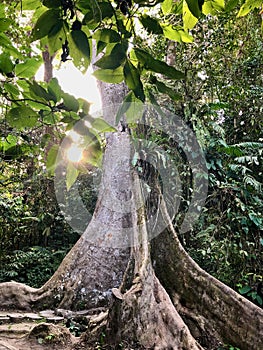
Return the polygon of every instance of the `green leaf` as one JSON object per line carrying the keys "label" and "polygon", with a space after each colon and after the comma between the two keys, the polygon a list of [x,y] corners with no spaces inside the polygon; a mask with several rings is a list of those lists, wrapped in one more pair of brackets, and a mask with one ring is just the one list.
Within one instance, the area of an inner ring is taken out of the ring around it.
{"label": "green leaf", "polygon": [[179,33],[181,37],[181,41],[187,43],[191,43],[195,40],[194,39],[187,31],[183,30],[179,30]]}
{"label": "green leaf", "polygon": [[159,92],[163,93],[168,95],[172,100],[177,101],[182,99],[182,96],[176,92],[172,89],[168,87],[162,82],[158,81],[155,77],[152,77],[150,81],[151,82],[156,85],[157,88]]}
{"label": "green leaf", "polygon": [[34,77],[42,63],[40,60],[34,58],[30,58],[25,61],[25,62],[17,64],[15,67],[15,75],[21,78],[30,78]]}
{"label": "green leaf", "polygon": [[126,83],[129,89],[133,90],[134,93],[136,97],[142,101],[145,101],[145,97],[142,83],[140,79],[140,75],[138,71],[134,65],[129,61],[127,61],[124,66],[124,71],[125,83]]}
{"label": "green leaf", "polygon": [[[201,12],[202,6],[199,5],[200,1],[194,0],[185,0],[191,13],[197,18],[199,18],[201,14]],[[203,0],[202,3],[204,2]]]}
{"label": "green leaf", "polygon": [[253,213],[249,213],[248,215],[250,219],[254,224],[260,228],[262,228],[263,219],[262,219],[256,215],[256,214],[252,212]]}
{"label": "green leaf", "polygon": [[169,39],[175,41],[179,42],[192,43],[194,39],[193,38],[188,32],[182,29],[177,29],[172,27],[174,26],[171,25],[163,25],[163,28],[164,36]]}
{"label": "green leaf", "polygon": [[37,97],[39,97],[46,101],[52,100],[52,95],[51,95],[40,85],[35,81],[33,81],[33,82],[30,86],[30,91],[34,98],[34,94]]}
{"label": "green leaf", "polygon": [[116,128],[113,127],[104,120],[105,119],[99,118],[95,118],[93,122],[92,123],[92,128],[93,128],[99,133],[109,132],[113,132],[116,131]]}
{"label": "green leaf", "polygon": [[144,103],[133,94],[132,95],[132,100],[126,112],[126,121],[129,123],[134,123],[141,119],[143,115],[144,111]]}
{"label": "green leaf", "polygon": [[170,14],[171,11],[173,7],[173,0],[164,0],[161,4],[162,11],[164,15]]}
{"label": "green leaf", "polygon": [[13,84],[9,83],[6,82],[4,85],[4,87],[5,91],[6,91],[12,95],[17,97],[18,95],[19,97],[20,92],[18,88]]}
{"label": "green leaf", "polygon": [[59,10],[51,9],[52,10],[48,10],[41,15],[38,19],[33,29],[32,34],[32,41],[34,41],[42,38],[48,35],[49,33],[58,22],[60,18],[60,12]]}
{"label": "green leaf", "polygon": [[123,67],[119,67],[115,69],[99,69],[93,72],[93,75],[99,80],[109,83],[117,84],[122,82],[124,78],[123,71]]}
{"label": "green leaf", "polygon": [[52,55],[62,47],[62,43],[64,43],[66,39],[67,25],[67,24],[64,20],[60,19],[59,19],[49,32],[48,35],[48,46],[50,55]]}
{"label": "green leaf", "polygon": [[15,56],[16,57],[22,57],[21,53],[13,46],[11,41],[7,36],[6,34],[2,33],[0,33],[0,47],[8,49],[8,54],[11,55],[11,54]]}
{"label": "green leaf", "polygon": [[4,151],[6,151],[11,148],[17,145],[18,141],[18,139],[15,135],[9,134],[6,138],[5,142],[3,143],[3,147]]}
{"label": "green leaf", "polygon": [[22,10],[34,10],[41,5],[42,5],[40,0],[23,0],[21,4],[22,6]]}
{"label": "green leaf", "polygon": [[89,114],[90,108],[90,103],[86,100],[82,98],[78,98],[79,105],[79,109],[81,109],[84,114],[87,115]]}
{"label": "green leaf", "polygon": [[48,92],[50,95],[53,101],[56,103],[60,101],[62,94],[62,90],[58,82],[57,78],[52,78],[48,84]]}
{"label": "green leaf", "polygon": [[59,145],[53,145],[50,149],[47,156],[46,165],[47,171],[49,174],[50,175],[54,175],[55,170],[57,165],[57,158],[59,149]]}
{"label": "green leaf", "polygon": [[140,21],[144,27],[147,31],[148,33],[159,34],[163,34],[163,31],[161,25],[160,25],[158,20],[147,15],[143,15],[140,17]]}
{"label": "green leaf", "polygon": [[67,110],[77,112],[79,108],[79,103],[77,99],[72,95],[63,92],[62,94],[63,102]]}
{"label": "green leaf", "polygon": [[66,185],[68,192],[69,190],[75,182],[79,174],[79,170],[71,163],[69,162],[67,166],[66,177]]}
{"label": "green leaf", "polygon": [[224,10],[224,0],[212,0],[210,1],[206,1],[203,6],[203,10],[202,12],[206,15],[210,14],[213,15],[217,15],[218,13],[219,12]]}
{"label": "green leaf", "polygon": [[100,41],[106,43],[116,43],[121,41],[121,37],[120,36],[115,30],[103,28],[104,29],[101,29],[97,30],[93,36],[94,39],[98,42]]}
{"label": "green leaf", "polygon": [[43,0],[43,5],[47,7],[48,8],[59,8],[62,4],[61,0]]}
{"label": "green leaf", "polygon": [[243,294],[247,294],[250,290],[251,292],[251,287],[249,286],[243,286],[243,287],[239,289],[239,293],[243,295]]}
{"label": "green leaf", "polygon": [[81,30],[76,30],[71,31],[68,42],[69,41],[70,56],[72,57],[74,65],[78,68],[84,73],[87,69],[90,64],[91,60],[91,52],[90,43],[88,39],[86,34]]}
{"label": "green leaf", "polygon": [[145,68],[154,72],[162,74],[166,76],[171,79],[184,79],[185,75],[181,72],[177,70],[173,67],[168,65],[164,62],[159,60],[154,59],[150,54],[145,51],[141,49],[135,48],[134,51],[138,60],[142,63]]}
{"label": "green leaf", "polygon": [[13,70],[14,66],[8,54],[7,53],[4,53],[0,54],[0,72],[4,73],[5,74],[11,73]]}
{"label": "green leaf", "polygon": [[22,129],[28,127],[34,127],[36,124],[38,119],[38,115],[35,111],[30,108],[26,106],[19,106],[21,107],[16,107],[9,110],[6,117],[7,121],[11,127],[14,127],[18,129]]}
{"label": "green leaf", "polygon": [[121,66],[124,62],[126,58],[126,50],[124,50],[124,45],[117,43],[112,50],[109,55],[105,55],[95,63],[95,67],[96,66],[103,69],[115,69]]}
{"label": "green leaf", "polygon": [[122,103],[117,112],[116,117],[116,125],[118,125],[120,121],[120,120],[124,119],[132,123],[138,120],[142,117],[144,110],[144,105],[142,101],[136,97],[133,91],[130,91],[124,98]]}
{"label": "green leaf", "polygon": [[260,295],[258,295],[257,294],[256,299],[259,305],[262,305],[263,303],[263,301]]}
{"label": "green leaf", "polygon": [[244,4],[241,7],[238,13],[237,17],[241,17],[246,15],[250,12],[255,8],[260,8],[258,7],[262,6],[262,0],[246,0]]}
{"label": "green leaf", "polygon": [[189,8],[186,1],[184,0],[183,3],[183,26],[185,30],[192,29],[196,24],[198,22],[198,18],[195,17],[189,9]]}
{"label": "green leaf", "polygon": [[163,26],[163,32],[165,37],[169,39],[174,41],[181,42],[181,36],[178,30],[174,29],[172,25],[165,25],[167,26]]}
{"label": "green leaf", "polygon": [[7,30],[12,22],[10,19],[6,18],[0,18],[0,32],[3,32]]}
{"label": "green leaf", "polygon": [[83,0],[78,3],[78,6],[84,7],[85,11],[85,15],[83,20],[83,24],[85,24],[91,29],[92,29],[96,28],[99,23],[104,19],[107,18],[111,18],[114,14],[114,10],[112,6],[109,2],[97,2]]}
{"label": "green leaf", "polygon": [[225,11],[228,12],[232,11],[235,7],[236,9],[236,7],[239,2],[239,0],[229,0],[225,5]]}

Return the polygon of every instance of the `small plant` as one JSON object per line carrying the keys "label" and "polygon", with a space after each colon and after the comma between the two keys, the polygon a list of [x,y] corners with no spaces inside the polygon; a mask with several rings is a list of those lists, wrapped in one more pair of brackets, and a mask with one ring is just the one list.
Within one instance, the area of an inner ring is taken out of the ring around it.
{"label": "small plant", "polygon": [[51,333],[49,334],[45,337],[45,340],[50,341],[51,341],[55,338],[55,334]]}
{"label": "small plant", "polygon": [[66,325],[69,330],[75,337],[79,337],[81,333],[81,331],[79,327],[74,323],[73,322],[69,322],[69,324],[66,324]]}

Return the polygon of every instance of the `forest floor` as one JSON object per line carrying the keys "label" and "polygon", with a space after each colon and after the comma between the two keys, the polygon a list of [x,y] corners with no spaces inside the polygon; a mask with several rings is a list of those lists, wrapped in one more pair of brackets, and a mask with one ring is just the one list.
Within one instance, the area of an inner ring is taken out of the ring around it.
{"label": "forest floor", "polygon": [[[108,346],[103,342],[103,338],[89,346],[87,344],[84,338],[80,337],[82,331],[84,336],[86,328],[83,324],[78,322],[80,319],[84,323],[95,326],[104,319],[106,312],[101,310],[98,314],[90,315],[86,315],[86,311],[75,312],[75,313],[65,310],[56,310],[56,312],[50,310],[46,310],[39,312],[17,312],[13,311],[0,311],[0,350],[110,350],[114,349],[131,350],[140,350],[142,347],[131,346],[127,343],[117,347]],[[74,331],[78,336],[73,335]]]}
{"label": "forest floor", "polygon": [[[64,317],[58,316],[51,310],[46,310],[39,313],[26,313],[10,311],[0,311],[0,350],[45,350],[77,350],[88,349],[87,346],[81,346],[80,337],[74,336],[69,330],[66,325],[67,319]],[[77,331],[76,323],[74,323],[75,331]],[[73,321],[68,324],[73,326]]]}

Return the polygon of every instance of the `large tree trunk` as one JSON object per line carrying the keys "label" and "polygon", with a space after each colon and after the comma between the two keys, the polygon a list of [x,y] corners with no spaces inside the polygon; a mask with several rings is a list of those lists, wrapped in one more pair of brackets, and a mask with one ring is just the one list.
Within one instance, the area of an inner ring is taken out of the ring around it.
{"label": "large tree trunk", "polygon": [[[245,350],[258,350],[263,347],[263,311],[202,270],[186,253],[179,241],[166,209],[165,203],[161,201],[158,220],[162,220],[166,230],[149,243],[150,232],[146,222],[141,190],[136,173],[130,168],[131,150],[130,135],[126,132],[116,132],[107,136],[107,144],[104,158],[102,184],[93,218],[79,240],[65,258],[53,277],[41,289],[36,289],[12,282],[0,284],[0,302],[1,308],[29,309],[49,307],[75,310],[102,307],[110,309],[107,325],[108,341],[117,344],[122,340],[139,345],[147,349],[216,349],[220,342],[226,342]],[[108,104],[113,96],[116,103],[123,97],[121,84],[117,89],[113,86],[105,87],[104,94],[106,98],[103,105]],[[113,119],[114,108],[110,109],[109,118]],[[90,335],[86,334],[83,338],[88,339]]]}

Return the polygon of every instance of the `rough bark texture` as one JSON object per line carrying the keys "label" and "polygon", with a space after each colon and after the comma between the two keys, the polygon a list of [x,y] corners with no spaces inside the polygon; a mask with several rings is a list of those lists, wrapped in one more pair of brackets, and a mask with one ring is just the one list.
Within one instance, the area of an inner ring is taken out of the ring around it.
{"label": "rough bark texture", "polygon": [[162,208],[163,219],[167,221],[167,230],[154,240],[152,244],[152,255],[157,275],[169,294],[177,310],[188,326],[195,338],[199,339],[200,343],[209,348],[215,340],[234,345],[243,350],[255,350],[263,348],[263,310],[258,307],[215,278],[204,271],[195,263],[182,247],[173,226],[170,221],[165,208]]}

